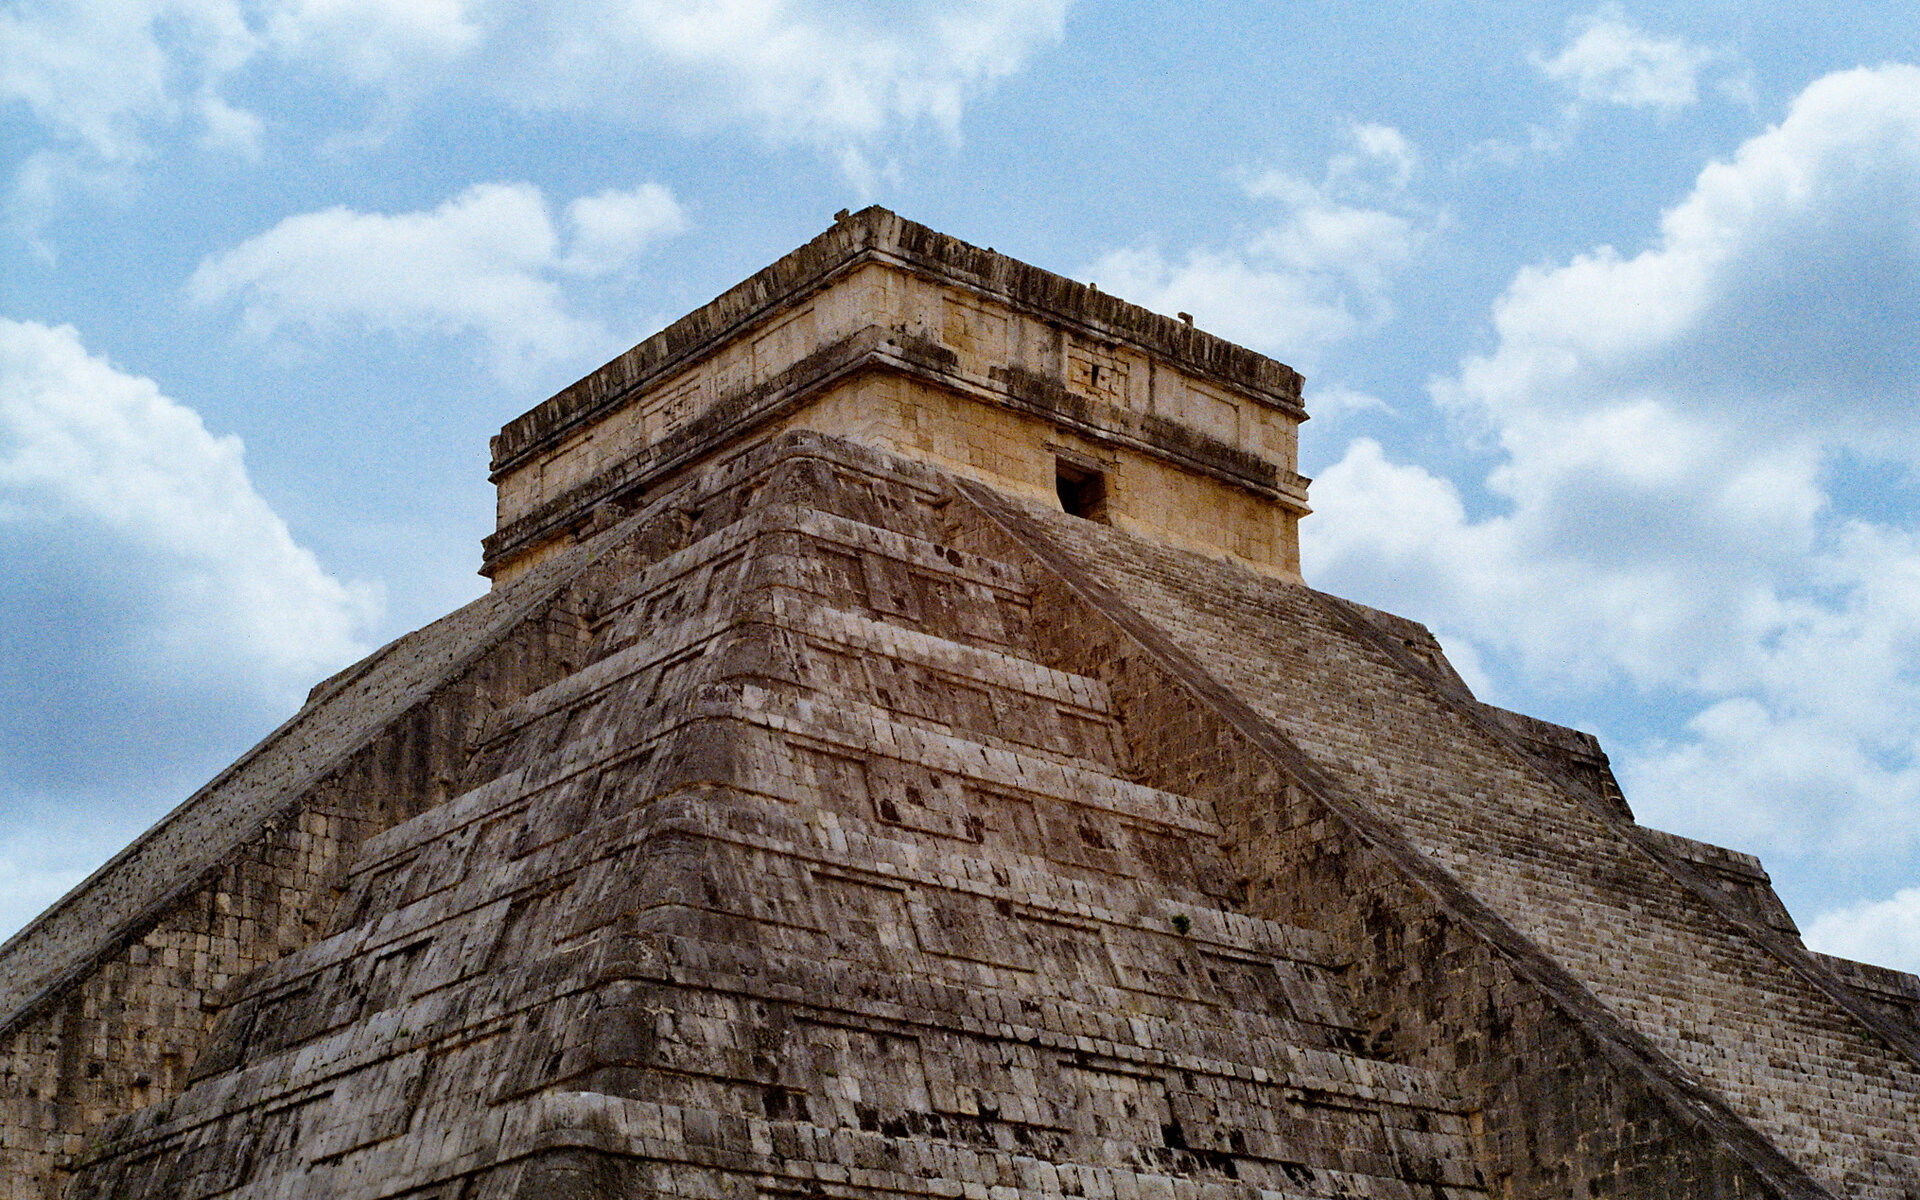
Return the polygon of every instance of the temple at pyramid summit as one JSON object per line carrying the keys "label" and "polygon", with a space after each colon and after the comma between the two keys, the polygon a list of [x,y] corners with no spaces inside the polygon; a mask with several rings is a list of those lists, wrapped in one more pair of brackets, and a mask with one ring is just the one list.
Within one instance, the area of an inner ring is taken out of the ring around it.
{"label": "temple at pyramid summit", "polygon": [[1754,857],[1639,826],[1593,737],[1477,702],[1423,625],[1313,590],[1299,570],[1301,376],[1198,328],[869,207],[508,424],[491,445],[499,525],[482,547],[489,594],[318,684],[302,710],[0,949],[0,1195],[28,1200],[694,1200],[1077,1197],[1099,1200],[1920,1198],[1920,978],[1809,952]]}

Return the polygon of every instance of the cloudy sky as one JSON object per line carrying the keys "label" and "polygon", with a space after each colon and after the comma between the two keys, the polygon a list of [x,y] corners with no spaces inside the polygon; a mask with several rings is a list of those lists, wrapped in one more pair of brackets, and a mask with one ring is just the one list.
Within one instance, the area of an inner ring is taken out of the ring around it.
{"label": "cloudy sky", "polygon": [[11,931],[292,711],[315,679],[478,594],[478,540],[492,525],[485,442],[504,421],[868,201],[1199,324],[1299,367],[1309,378],[1307,576],[1317,586],[1427,621],[1483,698],[1599,733],[1643,822],[1760,853],[1815,947],[1920,971],[1920,66],[1920,25],[1897,4],[1479,4],[1158,4],[1116,0],[680,0],[0,0],[0,931]]}

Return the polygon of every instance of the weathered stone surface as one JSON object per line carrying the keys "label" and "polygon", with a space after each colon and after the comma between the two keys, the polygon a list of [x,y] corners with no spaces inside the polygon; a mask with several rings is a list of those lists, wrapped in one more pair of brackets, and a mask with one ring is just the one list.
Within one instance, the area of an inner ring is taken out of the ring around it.
{"label": "weathered stone surface", "polygon": [[[584,576],[594,642],[580,670],[493,716],[458,798],[362,843],[330,936],[241,980],[221,1001],[198,1083],[170,1104],[117,1122],[80,1175],[74,1196],[288,1194],[294,1179],[323,1193],[401,1194],[518,1164],[519,1188],[669,1189],[699,1167],[695,1191],[885,1175],[882,1190],[935,1191],[943,1181],[1056,1192],[1063,1170],[1119,1190],[1207,1180],[1215,1189],[1478,1193],[1464,1107],[1448,1082],[1374,1052],[1349,1011],[1342,958],[1322,936],[1242,914],[1212,804],[1141,784],[1104,683],[1033,661],[1032,587],[1022,566],[942,544],[955,497],[936,477],[814,440],[759,452],[765,470],[731,485],[756,497],[733,522],[672,555]],[[557,1144],[598,1154],[546,1162]],[[703,510],[734,504],[709,493],[687,497]]]}
{"label": "weathered stone surface", "polygon": [[[971,1197],[1714,1197],[1920,1197],[1920,979],[1809,954],[1754,858],[1639,827],[1592,737],[1477,703],[1423,626],[1310,590],[1291,569],[1297,378],[1282,366],[875,210],[858,216],[502,431],[494,594],[321,686],[303,713],[0,953],[0,1136],[8,1195],[86,1198]],[[1261,408],[1278,440],[1206,440],[1226,427],[1196,395]]]}
{"label": "weathered stone surface", "polygon": [[1297,518],[1306,512],[1306,480],[1297,475],[1296,428],[1305,417],[1298,374],[1279,363],[1135,306],[872,208],[846,218],[809,244],[516,420],[493,441],[500,525],[486,541],[484,573],[506,581],[597,525],[597,511],[627,508],[676,471],[769,431],[804,428],[845,436],[1043,501],[1056,498],[1056,465],[1066,460],[1106,476],[1112,498],[1105,520],[1161,540],[1235,557],[1260,569],[1298,576]]}
{"label": "weathered stone surface", "polygon": [[[1787,1191],[1825,1187],[1837,1194],[1903,1196],[1920,1180],[1920,1079],[1911,1032],[1769,923],[1779,906],[1752,859],[1741,882],[1766,890],[1767,905],[1689,867],[1694,856],[1732,863],[1745,857],[1639,828],[1608,798],[1542,770],[1536,753],[1448,687],[1419,686],[1424,673],[1343,602],[1037,511],[973,490],[1086,597],[1132,632],[1218,714],[1236,715],[1240,734],[1288,769],[1288,815],[1257,814],[1235,844],[1251,856],[1246,868],[1256,910],[1319,927],[1347,896],[1346,945],[1390,943],[1386,960],[1360,961],[1388,996],[1374,1007],[1390,1032],[1414,1026],[1421,1061],[1465,1086],[1489,1069],[1547,1076],[1545,1085],[1503,1078],[1509,1112],[1487,1094],[1488,1116],[1512,1124],[1514,1142],[1489,1162],[1522,1194],[1558,1194],[1570,1176],[1601,1193],[1636,1195],[1652,1191],[1636,1159],[1649,1139],[1645,1121],[1627,1123],[1620,1086],[1637,1082],[1677,1107],[1677,1118]],[[1566,1018],[1529,1031],[1515,1018],[1512,986],[1453,958],[1467,954],[1463,930],[1506,957],[1497,976],[1514,972],[1577,1023],[1586,1054],[1632,1063],[1637,1078],[1609,1082],[1605,1104],[1583,1103],[1565,1075],[1566,1047],[1526,1046]],[[1390,888],[1404,905],[1410,882],[1433,894],[1438,912],[1404,911],[1382,929],[1373,873],[1381,855],[1400,869]],[[1685,1157],[1661,1147],[1653,1159],[1664,1192]],[[1219,754],[1198,777],[1218,777],[1248,753]],[[1524,1040],[1505,1062],[1489,1060],[1517,1031]],[[1606,1145],[1620,1134],[1640,1148]]]}

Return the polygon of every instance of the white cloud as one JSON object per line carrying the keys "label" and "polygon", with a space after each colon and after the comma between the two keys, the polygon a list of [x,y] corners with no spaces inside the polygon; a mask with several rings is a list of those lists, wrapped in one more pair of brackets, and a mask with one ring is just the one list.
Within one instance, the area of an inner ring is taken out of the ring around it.
{"label": "white cloud", "polygon": [[1357,123],[1349,129],[1351,148],[1334,155],[1329,162],[1328,179],[1337,186],[1398,193],[1409,185],[1418,166],[1418,154],[1410,140],[1397,128],[1376,123]]}
{"label": "white cloud", "polygon": [[201,143],[207,149],[237,153],[251,158],[258,156],[264,124],[255,114],[232,106],[216,94],[209,92],[201,96],[198,108],[203,128]]}
{"label": "white cloud", "polygon": [[67,0],[0,12],[0,96],[23,104],[63,142],[84,146],[102,161],[119,162],[137,159],[147,153],[146,126],[177,119],[207,82],[238,66],[254,49],[237,4],[222,0]]}
{"label": "white cloud", "polygon": [[1089,275],[1104,289],[1158,312],[1193,312],[1203,328],[1233,341],[1307,361],[1314,350],[1351,336],[1364,321],[1340,287],[1342,279],[1321,277],[1261,261],[1249,250],[1220,252],[1196,248],[1175,261],[1148,247],[1111,251],[1089,268]]}
{"label": "white cloud", "polygon": [[0,9],[0,105],[23,107],[48,135],[45,143],[21,149],[7,205],[7,222],[41,257],[51,260],[54,252],[40,237],[46,222],[75,194],[124,196],[138,166],[154,155],[156,135],[183,128],[197,132],[197,143],[210,150],[253,154],[258,139],[258,120],[226,103],[217,92],[222,81],[248,61],[259,47],[236,0],[49,0],[45,3]]}
{"label": "white cloud", "polygon": [[0,629],[0,929],[23,922],[294,708],[314,682],[363,654],[380,606],[377,589],[338,581],[301,545],[253,484],[238,438],[212,435],[195,412],[164,395],[152,380],[125,373],[87,350],[74,329],[0,319],[0,605],[8,614]]}
{"label": "white cloud", "polygon": [[1316,516],[1303,530],[1309,576],[1321,585],[1422,615],[1470,640],[1492,666],[1582,706],[1603,705],[1622,682],[1694,712],[1681,737],[1614,750],[1634,806],[1648,821],[1757,850],[1810,889],[1833,885],[1847,861],[1854,888],[1909,879],[1920,836],[1920,512],[1850,511],[1845,478],[1862,461],[1910,474],[1920,465],[1920,371],[1908,349],[1920,341],[1920,69],[1900,66],[1833,74],[1807,88],[1780,123],[1701,172],[1691,193],[1665,214],[1655,243],[1636,255],[1601,247],[1563,265],[1522,270],[1493,309],[1496,344],[1435,386],[1436,399],[1497,456],[1485,483],[1495,511],[1473,515],[1455,485],[1358,440],[1314,485]]}
{"label": "white cloud", "polygon": [[[152,674],[219,672],[221,685],[263,688],[284,697],[361,652],[360,635],[375,603],[369,595],[331,578],[252,487],[238,438],[212,436],[194,412],[163,396],[151,380],[125,374],[86,351],[74,329],[0,319],[0,526],[16,545],[81,533],[99,540],[104,555],[116,548],[138,548],[140,578],[120,581],[138,597],[131,643],[101,651],[132,654],[124,668]],[[98,569],[110,577],[116,563],[105,560]]]}
{"label": "white cloud", "polygon": [[[73,329],[0,319],[0,604],[9,616],[0,630],[0,861],[0,913],[23,917],[93,865],[107,849],[164,810],[293,709],[315,681],[366,652],[365,636],[381,608],[376,588],[342,583],[326,572],[251,484],[238,439],[211,435],[195,412],[168,398],[150,380],[124,373],[87,351]],[[86,827],[53,842],[32,833],[84,814]]]}
{"label": "white cloud", "polygon": [[1613,403],[1624,391],[1665,389],[1688,397],[1688,406],[1751,422],[1753,397],[1768,394],[1777,415],[1838,422],[1842,438],[1870,449],[1897,449],[1911,423],[1909,399],[1920,384],[1920,363],[1904,350],[1920,330],[1920,125],[1912,107],[1920,97],[1920,68],[1900,66],[1833,74],[1809,86],[1780,125],[1744,145],[1733,159],[1703,169],[1691,195],[1664,216],[1658,243],[1630,259],[1605,246],[1561,268],[1522,271],[1494,312],[1500,350],[1467,365],[1458,390],[1470,404],[1509,414],[1545,406],[1528,398],[1550,388],[1557,403]]}
{"label": "white cloud", "polygon": [[467,0],[286,0],[272,9],[265,23],[266,37],[279,57],[305,61],[340,74],[355,84],[390,92],[415,93],[442,79],[441,68],[479,49],[486,36]]}
{"label": "white cloud", "polygon": [[1377,125],[1358,125],[1348,131],[1347,146],[1331,158],[1325,178],[1319,184],[1279,170],[1258,174],[1242,185],[1249,198],[1274,203],[1278,213],[1233,250],[1198,248],[1172,258],[1153,248],[1136,247],[1108,252],[1088,272],[1107,291],[1161,312],[1190,311],[1204,328],[1238,342],[1281,355],[1296,365],[1311,365],[1319,350],[1387,320],[1391,313],[1389,295],[1393,279],[1410,261],[1427,232],[1404,193],[1417,161],[1411,145],[1397,130]]}
{"label": "white cloud", "polygon": [[1068,0],[952,0],[886,5],[822,0],[583,0],[47,0],[28,9],[0,12],[0,100],[22,103],[52,138],[49,146],[80,159],[75,169],[111,164],[124,169],[151,156],[164,134],[197,122],[201,145],[253,152],[261,127],[222,96],[246,72],[300,70],[372,96],[377,121],[388,124],[430,95],[557,112],[587,112],[614,120],[687,131],[742,127],[776,143],[813,146],[845,164],[855,178],[870,178],[903,132],[923,127],[954,137],[966,104],[1062,35]]}
{"label": "white cloud", "polygon": [[[69,856],[57,840],[27,837],[16,833],[9,836],[0,835],[0,940],[4,940],[85,876],[88,869],[80,863],[67,861]],[[98,861],[102,856],[89,846],[83,860]]]}
{"label": "white cloud", "polygon": [[1920,973],[1920,888],[1904,888],[1885,900],[1867,902],[1821,914],[1805,929],[1805,940],[1810,947],[1837,956],[1886,965],[1904,971]]}
{"label": "white cloud", "polygon": [[289,217],[273,228],[201,263],[189,282],[189,294],[201,304],[239,303],[246,329],[263,338],[293,328],[320,334],[387,332],[409,336],[476,334],[489,346],[496,375],[512,380],[541,364],[606,352],[612,336],[597,323],[570,312],[560,282],[565,275],[605,275],[617,272],[646,246],[685,227],[685,217],[667,189],[648,184],[629,192],[609,191],[574,201],[558,225],[540,189],[526,183],[477,185],[429,211],[388,215],[357,212],[343,207]]}
{"label": "white cloud", "polygon": [[873,148],[888,132],[925,123],[951,134],[967,102],[993,81],[1015,72],[1035,49],[1061,38],[1066,0],[963,0],[959,3],[882,5],[775,0],[706,0],[690,4],[660,0],[599,0],[563,7],[535,4],[501,5],[501,27],[530,31],[518,56],[501,51],[520,66],[503,80],[514,96],[535,107],[603,110],[694,130],[741,123],[777,141],[807,144],[859,154]]}
{"label": "white cloud", "polygon": [[567,206],[567,219],[574,231],[572,243],[561,263],[567,270],[587,275],[603,275],[616,271],[657,242],[685,231],[688,224],[685,212],[666,187],[649,183],[629,191],[609,190],[576,199]]}
{"label": "white cloud", "polygon": [[1395,410],[1381,398],[1373,394],[1337,384],[1319,385],[1309,380],[1307,404],[1316,421],[1335,420],[1365,412],[1376,412],[1392,415]]}
{"label": "white cloud", "polygon": [[1752,109],[1758,101],[1753,71],[1726,50],[1698,46],[1677,38],[1663,38],[1647,33],[1628,19],[1619,5],[1609,3],[1590,15],[1568,21],[1569,40],[1555,56],[1529,55],[1532,65],[1548,80],[1559,85],[1568,98],[1553,121],[1528,123],[1523,134],[1493,137],[1472,144],[1449,163],[1451,172],[1472,174],[1488,167],[1512,168],[1528,160],[1556,157],[1569,150],[1589,112],[1599,106],[1613,106],[1671,115],[1698,103],[1703,85],[1711,80],[1713,90],[1729,101]]}
{"label": "white cloud", "polygon": [[31,114],[48,136],[19,156],[7,205],[7,223],[45,260],[55,256],[41,234],[48,221],[77,194],[122,200],[131,194],[140,166],[153,158],[166,137],[184,133],[190,143],[210,152],[257,156],[263,127],[258,117],[229,103],[220,92],[225,83],[254,59],[265,43],[248,21],[243,0],[48,0],[0,10],[0,105],[18,105]]}
{"label": "white cloud", "polygon": [[1578,33],[1553,59],[1536,59],[1535,63],[1548,78],[1568,89],[1579,101],[1672,111],[1697,103],[1701,71],[1721,56],[1678,39],[1655,38],[1630,22],[1618,5],[1608,4],[1590,16],[1572,23]]}

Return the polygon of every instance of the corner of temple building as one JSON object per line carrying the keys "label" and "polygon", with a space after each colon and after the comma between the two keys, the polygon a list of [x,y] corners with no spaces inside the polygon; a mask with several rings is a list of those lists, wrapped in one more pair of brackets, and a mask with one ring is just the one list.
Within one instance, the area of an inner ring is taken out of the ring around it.
{"label": "corner of temple building", "polygon": [[1173,319],[872,207],[841,218],[825,233],[505,426],[491,444],[499,523],[485,543],[482,573],[502,583],[649,497],[697,463],[785,430],[805,429],[838,436],[1179,547],[1226,558],[1280,578],[1299,578],[1298,520],[1307,513],[1307,480],[1297,474],[1297,428],[1307,416],[1295,370]]}

